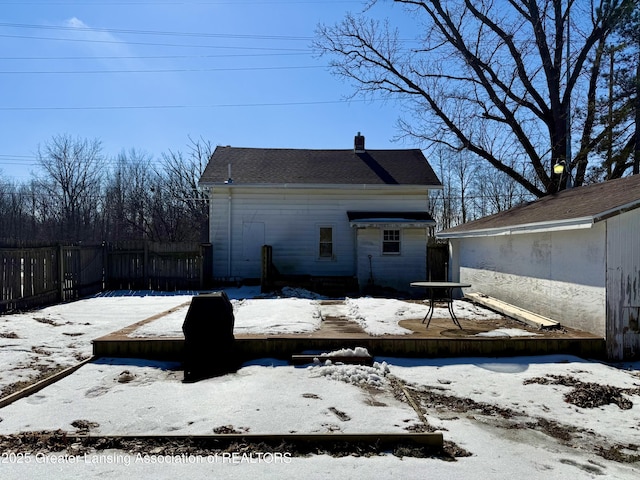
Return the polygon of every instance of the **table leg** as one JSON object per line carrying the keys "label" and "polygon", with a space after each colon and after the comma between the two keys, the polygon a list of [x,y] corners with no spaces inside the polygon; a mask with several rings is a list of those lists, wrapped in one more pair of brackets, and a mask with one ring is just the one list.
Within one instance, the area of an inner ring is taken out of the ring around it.
{"label": "table leg", "polygon": [[[431,288],[428,288],[429,292],[429,308],[427,313],[421,322],[424,324],[426,320],[426,328],[428,328],[434,312],[435,308],[435,289]],[[453,307],[453,288],[446,288],[447,294],[446,293],[447,299],[446,298],[448,310],[453,322],[458,328],[462,330],[462,327],[454,312]]]}
{"label": "table leg", "polygon": [[428,328],[435,309],[434,290],[430,288],[429,289],[429,308],[427,313],[422,321],[423,325],[428,318],[428,320],[426,326],[426,328]]}
{"label": "table leg", "polygon": [[453,307],[453,298],[452,296],[453,292],[453,288],[449,288],[451,289],[448,289],[448,310],[452,319],[453,323],[460,329],[462,329],[462,328],[454,312]]}

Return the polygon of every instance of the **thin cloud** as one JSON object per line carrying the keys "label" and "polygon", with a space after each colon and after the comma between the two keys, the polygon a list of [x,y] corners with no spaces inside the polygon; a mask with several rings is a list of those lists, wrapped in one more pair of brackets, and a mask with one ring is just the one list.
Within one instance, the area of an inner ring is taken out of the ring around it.
{"label": "thin cloud", "polygon": [[98,29],[94,29],[81,20],[76,17],[72,17],[64,22],[63,26],[73,29],[74,37],[85,42],[78,42],[78,46],[85,52],[96,57],[123,57],[119,60],[107,59],[101,59],[100,62],[112,68],[139,68],[143,66],[141,61],[130,58],[136,54],[126,43],[126,40],[108,32]]}

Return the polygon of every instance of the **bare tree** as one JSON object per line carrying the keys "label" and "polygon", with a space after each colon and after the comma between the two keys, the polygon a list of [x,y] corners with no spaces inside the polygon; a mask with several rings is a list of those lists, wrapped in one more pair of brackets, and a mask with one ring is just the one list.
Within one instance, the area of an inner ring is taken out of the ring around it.
{"label": "bare tree", "polygon": [[451,152],[445,147],[439,146],[434,151],[430,161],[436,172],[442,184],[442,189],[431,192],[429,196],[427,209],[435,220],[438,230],[452,227],[459,224],[461,220],[461,212],[460,197],[457,193],[460,189],[457,179],[450,167],[450,158]]}
{"label": "bare tree", "polygon": [[208,141],[191,139],[186,154],[172,150],[162,154],[160,161],[155,161],[149,153],[132,148],[122,152],[109,162],[103,157],[100,141],[74,138],[68,135],[57,135],[38,149],[39,170],[34,173],[31,182],[20,185],[0,178],[0,226],[0,238],[12,241],[33,240],[44,242],[116,241],[129,240],[176,241],[208,241],[208,195],[198,188],[198,181],[214,149]]}
{"label": "bare tree", "polygon": [[511,178],[501,172],[497,172],[486,169],[477,173],[479,174],[474,178],[474,196],[475,216],[476,218],[491,214],[497,213],[511,208],[526,201],[531,201],[534,197],[520,185]]}
{"label": "bare tree", "polygon": [[26,231],[28,227],[28,216],[25,207],[25,202],[23,202],[22,193],[19,185],[12,181],[5,180],[0,176],[0,225],[2,225],[0,236],[0,241],[12,241],[22,239],[26,237]]}
{"label": "bare tree", "polygon": [[478,168],[468,154],[462,153],[454,157],[451,168],[456,178],[459,187],[458,189],[460,196],[460,217],[461,223],[465,223],[472,218],[469,217],[470,213],[470,201],[469,197],[472,196],[472,191],[473,179],[477,176]]}
{"label": "bare tree", "polygon": [[152,156],[147,153],[133,148],[128,151],[122,151],[115,160],[115,165],[108,178],[105,191],[106,201],[106,206],[104,214],[107,227],[105,239],[114,241],[154,239],[151,216],[153,201],[152,197],[157,183],[156,175],[152,167]]}
{"label": "bare tree", "polygon": [[[436,221],[438,229],[448,228],[484,216],[506,210],[523,202],[536,198],[509,176],[493,169],[483,168],[478,158],[465,152],[456,152],[442,146],[436,146],[430,160],[443,185],[443,189],[432,192],[429,199],[429,210]],[[518,169],[518,163],[515,158],[511,164],[514,169]],[[526,171],[521,172],[526,177]]]}
{"label": "bare tree", "polygon": [[[573,102],[591,105],[601,66],[600,57],[604,43],[626,9],[635,0],[606,0],[587,2],[552,0],[424,0],[397,0],[413,18],[422,31],[410,48],[389,24],[350,14],[336,26],[319,26],[314,44],[319,53],[332,55],[331,67],[336,74],[353,82],[357,93],[365,95],[385,95],[389,98],[407,102],[413,114],[410,120],[401,120],[399,125],[403,134],[431,144],[444,144],[456,150],[469,150],[537,196],[556,191],[564,186],[550,167],[564,161],[570,169],[575,169],[576,183],[582,183],[588,162],[589,145],[593,149],[593,112],[588,112],[581,123],[579,156],[570,156],[570,114]],[[529,177],[510,164],[513,156],[525,156],[532,168]],[[567,25],[571,27],[571,41],[567,42]]]}
{"label": "bare tree", "polygon": [[40,192],[46,202],[46,216],[57,224],[57,232],[52,232],[49,241],[78,241],[95,239],[98,212],[101,195],[101,183],[104,161],[100,140],[75,139],[68,135],[57,135],[43,146],[38,148],[37,161],[43,172],[35,178]]}
{"label": "bare tree", "polygon": [[121,152],[116,159],[115,166],[109,177],[106,188],[107,208],[105,212],[108,240],[199,241],[206,241],[207,237],[208,206],[206,194],[199,189],[197,183],[213,150],[210,144],[202,140],[197,141],[190,139],[188,154],[170,150],[166,153],[162,153],[160,161],[154,161],[149,154],[133,149]]}
{"label": "bare tree", "polygon": [[114,162],[114,166],[107,175],[105,182],[105,208],[103,214],[103,220],[105,236],[105,240],[116,241],[127,240],[132,239],[130,224],[127,220],[126,209],[127,194],[130,183],[127,180],[127,155],[122,151],[116,158]]}
{"label": "bare tree", "polygon": [[640,173],[640,6],[640,0],[634,0],[635,8],[630,10],[605,50],[608,67],[604,76],[607,88],[607,94],[602,96],[597,103],[595,108],[601,118],[602,129],[598,140],[598,149],[602,156],[602,164],[592,170],[593,177],[615,178],[630,169],[635,174]]}
{"label": "bare tree", "polygon": [[171,236],[178,237],[183,240],[206,241],[208,237],[208,194],[198,186],[198,181],[204,170],[214,149],[210,142],[203,139],[195,140],[189,137],[188,154],[171,150],[162,154],[161,171],[157,173],[161,182],[164,195],[162,206],[167,210],[164,221],[169,225],[169,219],[173,225]]}

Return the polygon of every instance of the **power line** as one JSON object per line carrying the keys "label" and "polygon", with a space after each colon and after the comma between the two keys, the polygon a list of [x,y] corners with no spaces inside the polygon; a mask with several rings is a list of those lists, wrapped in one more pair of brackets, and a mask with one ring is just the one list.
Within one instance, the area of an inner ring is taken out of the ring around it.
{"label": "power line", "polygon": [[294,53],[260,53],[250,54],[252,53],[240,54],[236,53],[230,54],[189,55],[148,55],[94,56],[56,56],[40,57],[36,56],[28,57],[0,57],[0,60],[15,60],[19,61],[32,60],[131,60],[176,59],[197,59],[235,57],[255,57],[288,56],[295,56],[308,55],[309,52],[298,52]]}
{"label": "power line", "polygon": [[37,161],[37,157],[33,155],[26,155],[4,154],[0,154],[0,168],[4,165],[19,165],[17,166],[26,165],[33,165]]}
{"label": "power line", "polygon": [[339,4],[357,4],[362,5],[362,0],[260,0],[252,0],[238,1],[234,0],[202,1],[159,1],[155,0],[143,1],[95,1],[91,0],[83,1],[50,1],[0,1],[0,5],[15,5],[19,6],[26,5],[54,5],[59,6],[63,5],[78,6],[94,6],[98,5],[105,6],[162,6],[203,5],[233,5],[237,6],[256,5],[286,5]]}
{"label": "power line", "polygon": [[[153,30],[119,29],[113,28],[72,26],[38,25],[30,24],[18,24],[14,23],[0,22],[0,27],[23,29],[48,30],[54,30],[68,32],[96,34],[94,33],[100,33],[132,35],[162,36],[177,37],[202,38],[228,39],[239,40],[253,40],[262,41],[269,40],[293,42],[311,42],[314,37],[302,36],[245,34],[223,33],[185,32]],[[193,46],[191,45],[171,45],[150,43],[115,41],[117,40],[101,40],[76,38],[40,37],[4,34],[0,36],[5,36],[11,38],[20,38],[54,40],[108,43],[122,43],[140,45],[185,46]],[[409,40],[405,39],[401,42],[408,43],[413,43],[417,40]],[[226,47],[216,47],[219,48],[228,48]]]}
{"label": "power line", "polygon": [[51,30],[59,30],[75,32],[102,33],[112,33],[125,34],[144,35],[197,37],[209,38],[267,40],[306,41],[312,40],[312,37],[277,35],[236,34],[209,33],[187,32],[180,32],[153,30],[118,29],[95,27],[65,26],[20,24],[0,22],[0,27]]}
{"label": "power line", "polygon": [[9,38],[16,38],[55,41],[60,41],[92,43],[128,45],[149,46],[175,47],[178,48],[208,48],[219,49],[242,50],[271,51],[309,52],[311,52],[307,49],[293,48],[277,48],[255,47],[223,46],[188,44],[174,44],[150,42],[139,42],[108,40],[84,39],[77,39],[53,37],[48,37],[4,34],[0,34],[0,37]]}
{"label": "power line", "polygon": [[139,110],[178,109],[226,108],[268,107],[289,106],[320,105],[324,105],[359,102],[372,102],[377,100],[369,99],[351,99],[349,100],[315,101],[297,102],[252,103],[250,104],[222,104],[200,105],[149,105],[145,106],[141,105],[87,106],[77,106],[79,107],[65,106],[33,107],[4,107],[0,106],[0,111],[29,111],[52,110]]}
{"label": "power line", "polygon": [[201,68],[163,69],[141,70],[80,70],[58,71],[49,70],[33,71],[0,71],[0,74],[25,74],[29,75],[34,74],[109,74],[134,73],[151,73],[155,74],[162,73],[214,72],[233,71],[261,71],[276,70],[299,69],[306,69],[329,68],[325,65],[313,65],[309,66],[284,66],[262,67],[245,67],[223,68]]}

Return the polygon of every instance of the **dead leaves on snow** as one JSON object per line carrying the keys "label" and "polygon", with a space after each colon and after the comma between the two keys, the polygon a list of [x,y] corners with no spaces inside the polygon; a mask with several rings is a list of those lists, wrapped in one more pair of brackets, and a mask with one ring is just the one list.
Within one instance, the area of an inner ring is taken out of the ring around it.
{"label": "dead leaves on snow", "polygon": [[608,385],[603,385],[591,382],[584,382],[570,376],[564,375],[546,375],[548,376],[528,379],[523,382],[524,385],[533,384],[572,386],[572,390],[564,395],[564,400],[567,402],[582,408],[595,408],[610,404],[616,404],[620,409],[627,410],[633,408],[633,402],[625,396],[640,395],[640,387],[634,388],[621,388]]}

